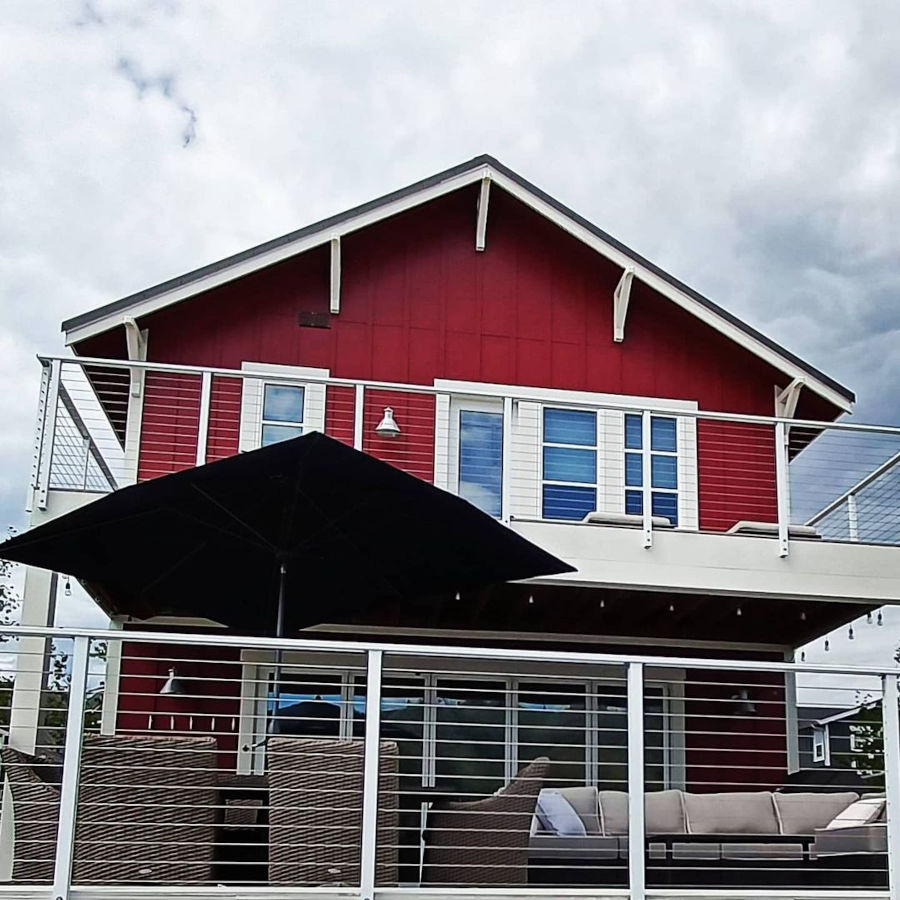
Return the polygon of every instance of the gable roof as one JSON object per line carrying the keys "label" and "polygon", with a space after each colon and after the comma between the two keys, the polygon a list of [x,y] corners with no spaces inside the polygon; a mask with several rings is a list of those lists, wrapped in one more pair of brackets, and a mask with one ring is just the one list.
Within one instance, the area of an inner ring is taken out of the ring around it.
{"label": "gable roof", "polygon": [[430,177],[346,211],[64,321],[61,326],[69,346],[122,324],[123,316],[140,317],[330,241],[334,237],[347,234],[486,178],[620,266],[633,268],[635,277],[794,379],[799,377],[808,387],[842,410],[849,411],[856,397],[853,392],[612,237],[489,155],[482,155]]}

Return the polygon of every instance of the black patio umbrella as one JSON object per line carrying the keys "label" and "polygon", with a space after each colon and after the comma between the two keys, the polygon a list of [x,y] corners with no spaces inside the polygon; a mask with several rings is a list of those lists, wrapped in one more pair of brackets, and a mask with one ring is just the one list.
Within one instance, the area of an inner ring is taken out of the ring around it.
{"label": "black patio umbrella", "polygon": [[572,567],[524,539],[466,501],[321,434],[312,434],[128,487],[0,544],[0,558],[66,573],[80,580],[109,613],[144,618],[159,615],[204,617],[244,632],[282,635],[384,603],[426,603],[431,597],[508,581],[572,571]]}

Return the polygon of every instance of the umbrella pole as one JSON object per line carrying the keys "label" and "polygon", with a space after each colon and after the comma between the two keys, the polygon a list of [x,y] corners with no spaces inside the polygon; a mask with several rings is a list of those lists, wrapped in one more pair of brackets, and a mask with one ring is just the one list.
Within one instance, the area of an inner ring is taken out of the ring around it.
{"label": "umbrella pole", "polygon": [[[286,564],[281,561],[279,571],[279,580],[276,619],[276,638],[283,638],[284,626],[286,578]],[[273,674],[274,681],[273,686],[273,707],[267,730],[268,735],[272,733],[275,718],[277,714],[280,696],[280,685],[281,667],[283,659],[283,649],[277,648],[275,655],[275,662]]]}

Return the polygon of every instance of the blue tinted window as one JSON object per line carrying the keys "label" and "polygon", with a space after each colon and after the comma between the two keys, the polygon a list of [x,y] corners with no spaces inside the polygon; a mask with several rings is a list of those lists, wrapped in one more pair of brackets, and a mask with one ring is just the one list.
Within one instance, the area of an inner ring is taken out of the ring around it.
{"label": "blue tinted window", "polygon": [[636,453],[625,453],[625,484],[629,486],[634,486],[639,487],[643,485],[643,471],[642,473],[643,459],[642,454]]}
{"label": "blue tinted window", "polygon": [[544,441],[549,443],[572,444],[584,446],[596,446],[596,430],[597,418],[594,412],[577,410],[546,408],[544,412]]}
{"label": "blue tinted window", "polygon": [[642,416],[634,414],[625,414],[625,447],[628,449],[642,449]]}
{"label": "blue tinted window", "polygon": [[652,487],[673,489],[677,489],[677,458],[674,456],[665,456],[653,454],[651,457],[651,479]]}
{"label": "blue tinted window", "polygon": [[669,519],[673,525],[678,525],[678,504],[677,495],[673,494],[652,492],[652,511],[654,515],[663,516]]}
{"label": "blue tinted window", "polygon": [[268,421],[302,423],[304,408],[304,388],[299,386],[268,384],[264,388],[263,413],[263,420]]}
{"label": "blue tinted window", "polygon": [[642,493],[639,491],[625,490],[625,511],[627,514],[642,515],[643,509]]}
{"label": "blue tinted window", "polygon": [[596,483],[596,451],[588,450],[545,446],[543,450],[544,479],[548,480],[587,483],[592,484]]}
{"label": "blue tinted window", "polygon": [[668,451],[675,452],[677,448],[676,437],[676,420],[673,418],[651,417],[651,449],[658,451]]}
{"label": "blue tinted window", "polygon": [[459,437],[459,495],[489,515],[501,516],[502,456],[502,413],[461,410],[460,414]]}
{"label": "blue tinted window", "polygon": [[301,426],[275,425],[266,424],[262,425],[261,446],[267,446],[285,440],[297,437],[303,434],[303,430]]}
{"label": "blue tinted window", "polygon": [[547,518],[580,520],[588,513],[596,510],[596,490],[592,488],[556,485],[543,485],[543,516]]}

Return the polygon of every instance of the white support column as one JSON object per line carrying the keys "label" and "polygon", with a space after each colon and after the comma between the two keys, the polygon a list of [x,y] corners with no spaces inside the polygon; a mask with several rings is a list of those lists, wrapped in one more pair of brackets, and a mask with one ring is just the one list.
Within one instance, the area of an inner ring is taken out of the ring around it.
{"label": "white support column", "polygon": [[212,377],[212,373],[207,371],[202,373],[197,445],[196,452],[196,465],[200,466],[206,463],[210,416]]}
{"label": "white support column", "polygon": [[360,900],[372,900],[375,892],[378,803],[381,700],[383,656],[382,650],[368,650],[367,655],[367,674],[366,681],[367,691],[365,725],[363,798]]}
{"label": "white support column", "polygon": [[651,423],[651,413],[645,409],[642,413],[642,499],[643,521],[643,545],[645,549],[651,548],[653,544],[652,515],[652,470],[651,447],[652,440]]}
{"label": "white support column", "polygon": [[779,557],[786,558],[789,554],[790,497],[789,493],[788,452],[786,430],[784,422],[777,422],[775,426],[775,445],[776,479],[779,549]]}
{"label": "white support column", "polygon": [[42,360],[42,370],[38,409],[35,427],[31,478],[26,503],[26,512],[30,514],[33,510],[41,473],[42,451],[44,435],[44,424],[49,406],[51,374],[53,370],[53,365]]}
{"label": "white support column", "polygon": [[363,439],[365,396],[365,386],[358,383],[355,387],[354,408],[354,431],[353,448],[361,451],[363,448]]}
{"label": "white support column", "polygon": [[[106,666],[103,688],[100,729],[100,733],[104,735],[114,735],[116,731],[120,681],[123,650],[123,640],[111,638],[107,641]],[[112,619],[109,624],[110,629],[121,633],[123,629],[123,621],[119,619]]]}
{"label": "white support column", "polygon": [[884,759],[887,820],[887,840],[890,900],[900,900],[900,712],[898,712],[898,684],[896,675],[885,675],[883,679],[883,702],[882,706]]}
{"label": "white support column", "polygon": [[[38,735],[41,724],[41,711],[43,694],[46,687],[48,664],[49,643],[46,638],[24,637],[19,639],[16,649],[16,665],[10,716],[10,746],[22,752],[34,754],[37,748]],[[53,625],[54,621],[58,578],[56,573],[42,569],[27,567],[25,575],[21,620],[21,625],[45,627]]]}
{"label": "white support column", "polygon": [[[799,740],[797,702],[797,692],[796,673],[792,671],[784,673],[784,694],[787,766],[789,774],[800,770],[799,751]],[[795,654],[793,650],[787,650],[784,656],[786,662],[793,663]]]}
{"label": "white support column", "polygon": [[332,235],[330,242],[330,312],[333,314],[339,314],[340,310],[341,294],[341,239],[339,235]]}
{"label": "white support column", "polygon": [[504,397],[503,405],[501,464],[501,520],[505,525],[510,523],[511,482],[512,421],[514,406],[512,398]]}
{"label": "white support column", "polygon": [[627,719],[628,741],[627,755],[628,773],[628,858],[630,900],[644,900],[645,892],[645,813],[644,796],[645,792],[644,773],[644,676],[642,663],[629,663],[627,670]]}
{"label": "white support column", "polygon": [[482,179],[480,189],[477,207],[477,215],[475,247],[476,251],[484,251],[486,246],[486,229],[490,194],[491,178],[486,176]]}
{"label": "white support column", "polygon": [[613,299],[614,313],[613,317],[614,331],[613,338],[614,342],[623,342],[625,327],[630,299],[630,294],[634,273],[634,267],[626,267],[614,291]]}
{"label": "white support column", "polygon": [[848,534],[849,540],[853,542],[858,542],[859,538],[858,504],[856,494],[852,492],[847,495]]}
{"label": "white support column", "polygon": [[[129,360],[143,362],[147,361],[148,337],[148,329],[140,329],[135,319],[130,316],[124,316],[122,322],[125,332],[127,352]],[[145,372],[142,368],[131,369],[131,378],[130,395],[135,398],[142,397],[145,377]]]}
{"label": "white support column", "polygon": [[80,769],[90,643],[90,638],[82,636],[75,638],[67,715],[63,772],[60,790],[60,802],[52,896],[57,900],[68,900],[74,855],[74,843],[78,788]]}

